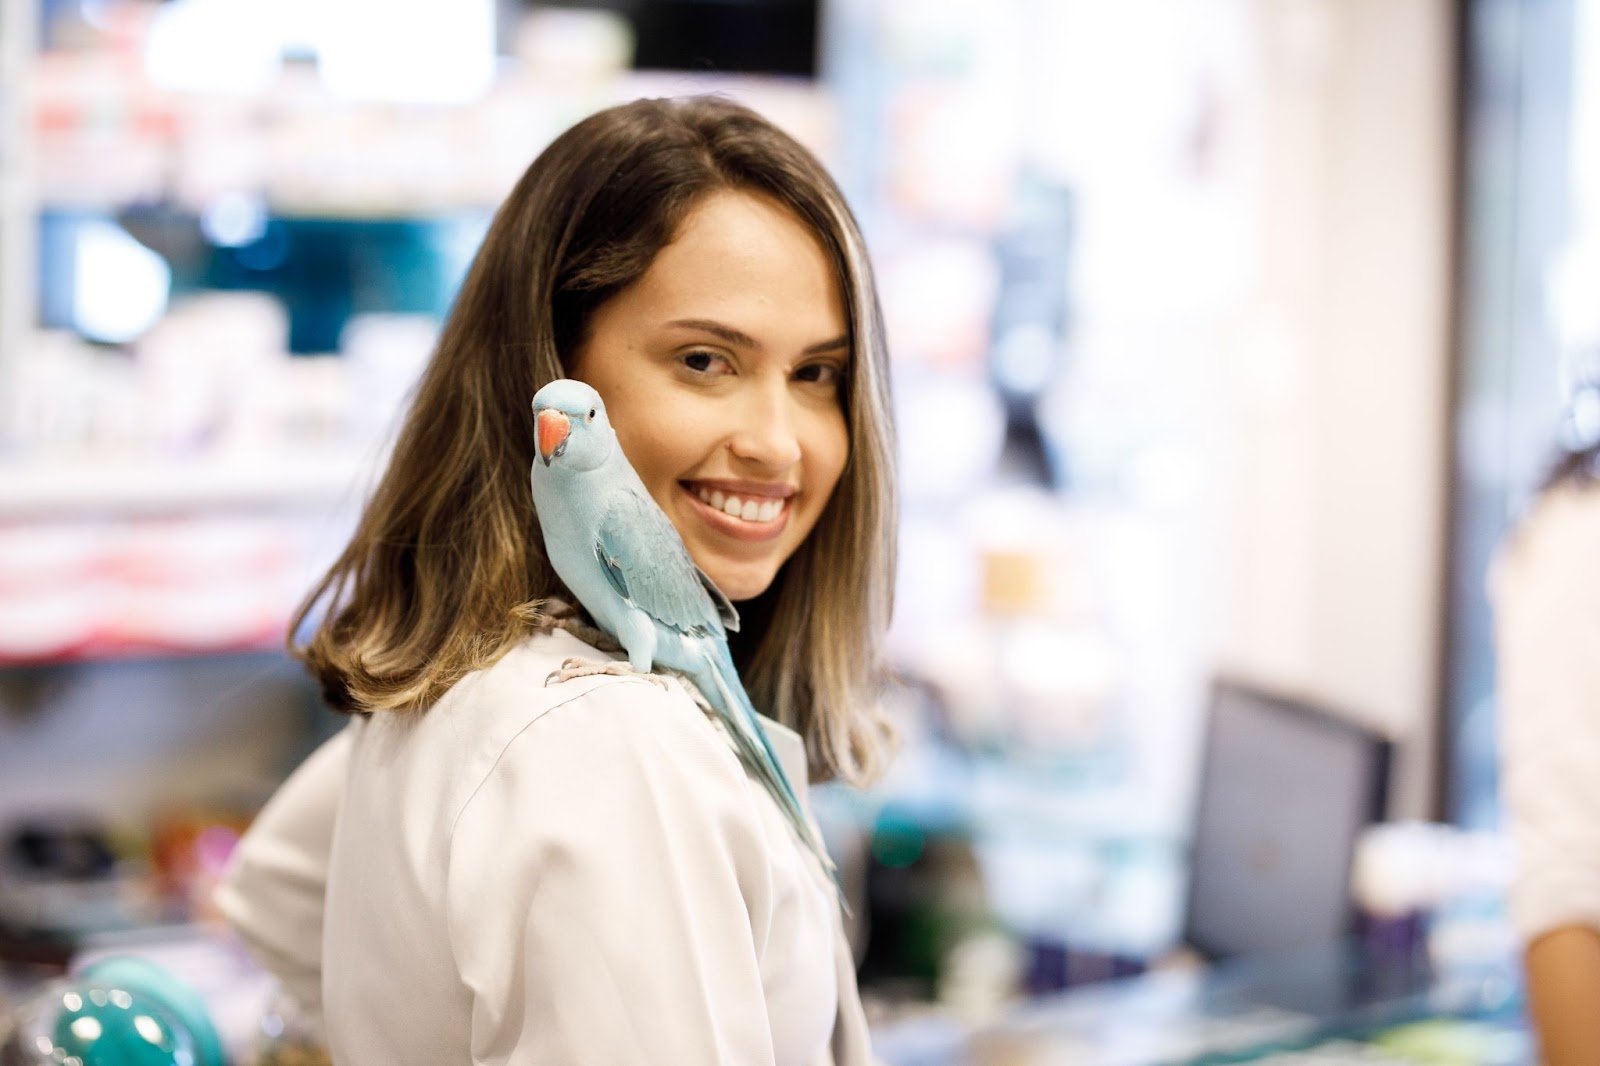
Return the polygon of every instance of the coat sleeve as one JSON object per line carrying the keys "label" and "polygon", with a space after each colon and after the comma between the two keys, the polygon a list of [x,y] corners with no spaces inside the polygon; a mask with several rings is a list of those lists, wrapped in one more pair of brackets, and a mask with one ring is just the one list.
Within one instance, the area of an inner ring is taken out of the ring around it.
{"label": "coat sleeve", "polygon": [[214,898],[221,912],[259,964],[274,975],[287,992],[316,1017],[320,1017],[323,908],[331,843],[355,725],[346,727],[311,754],[288,778],[254,820],[235,851]]}
{"label": "coat sleeve", "polygon": [[1517,870],[1509,898],[1512,921],[1527,942],[1562,925],[1582,924],[1600,928],[1600,550],[1600,493],[1559,490],[1540,504],[1514,539],[1503,549],[1492,575],[1497,658],[1498,722],[1501,742],[1502,798],[1508,828],[1517,849]]}
{"label": "coat sleeve", "polygon": [[758,1066],[775,1061],[760,965],[773,896],[763,824],[753,813],[742,768],[688,700],[638,680],[618,680],[549,712],[519,734],[458,816],[451,835],[446,895],[452,948],[472,1001],[472,1063],[493,1066],[657,1063],[666,1066]]}

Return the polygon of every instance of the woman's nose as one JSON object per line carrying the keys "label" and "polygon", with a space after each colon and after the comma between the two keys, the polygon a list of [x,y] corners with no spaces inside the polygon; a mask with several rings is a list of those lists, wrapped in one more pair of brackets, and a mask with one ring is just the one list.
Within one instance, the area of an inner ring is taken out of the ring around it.
{"label": "woman's nose", "polygon": [[741,398],[737,425],[728,442],[729,448],[737,458],[774,472],[785,470],[801,460],[802,448],[794,412],[786,389],[761,388],[751,390]]}

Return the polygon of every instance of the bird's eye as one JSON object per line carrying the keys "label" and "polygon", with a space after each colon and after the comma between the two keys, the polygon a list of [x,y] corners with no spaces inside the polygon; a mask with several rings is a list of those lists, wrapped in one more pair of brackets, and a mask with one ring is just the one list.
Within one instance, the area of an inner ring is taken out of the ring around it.
{"label": "bird's eye", "polygon": [[588,420],[592,422],[596,416],[596,409],[590,409],[587,416]]}

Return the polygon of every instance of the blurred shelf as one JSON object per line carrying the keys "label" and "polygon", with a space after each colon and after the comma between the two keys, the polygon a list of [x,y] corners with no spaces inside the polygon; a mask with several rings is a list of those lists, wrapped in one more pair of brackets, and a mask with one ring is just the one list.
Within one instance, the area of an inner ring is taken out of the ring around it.
{"label": "blurred shelf", "polygon": [[[29,933],[10,930],[0,927],[0,967],[16,966],[34,968],[36,980],[65,973],[79,945],[74,938],[66,934]],[[19,985],[25,992],[28,988],[17,978]],[[0,995],[0,1003],[4,1003],[4,997]]]}
{"label": "blurred shelf", "polygon": [[267,457],[212,457],[130,461],[57,460],[39,461],[0,460],[0,520],[98,515],[132,515],[259,506],[288,506],[309,509],[359,503],[366,488],[364,479],[374,457],[353,451],[331,450]]}
{"label": "blurred shelf", "polygon": [[[399,202],[352,198],[335,200],[279,199],[269,196],[261,201],[267,218],[277,221],[361,225],[377,223],[433,223],[481,219],[485,225],[498,204],[474,199],[448,200],[422,200]],[[129,215],[161,214],[176,218],[198,219],[202,212],[192,204],[169,202],[153,205],[146,201],[113,194],[88,193],[70,197],[46,194],[43,198],[30,198],[28,187],[19,185],[16,196],[16,206],[42,214],[95,215],[117,218]]]}
{"label": "blurred shelf", "polygon": [[90,642],[67,649],[35,654],[23,654],[0,646],[0,670],[22,670],[52,668],[98,663],[159,661],[174,662],[201,659],[287,657],[283,631],[259,638],[216,643],[203,646],[153,641],[128,641],[116,643]]}

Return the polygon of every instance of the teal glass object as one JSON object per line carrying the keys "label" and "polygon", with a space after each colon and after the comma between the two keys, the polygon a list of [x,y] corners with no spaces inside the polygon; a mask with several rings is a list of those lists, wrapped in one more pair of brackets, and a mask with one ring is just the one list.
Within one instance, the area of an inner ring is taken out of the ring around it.
{"label": "teal glass object", "polygon": [[53,983],[22,1007],[11,1035],[0,1050],[1,1066],[225,1066],[220,1039],[198,994],[158,965],[135,956],[105,959],[64,980]]}

